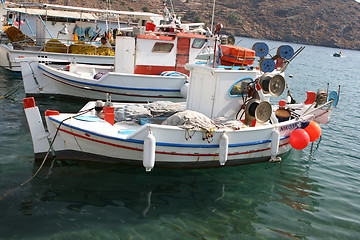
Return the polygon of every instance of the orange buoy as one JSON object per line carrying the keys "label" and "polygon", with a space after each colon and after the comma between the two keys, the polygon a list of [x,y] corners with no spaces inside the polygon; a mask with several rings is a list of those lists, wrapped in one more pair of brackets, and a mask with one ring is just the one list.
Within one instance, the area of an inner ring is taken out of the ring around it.
{"label": "orange buoy", "polygon": [[302,124],[302,128],[307,132],[310,138],[310,142],[313,142],[319,139],[321,135],[321,129],[320,125],[316,122],[314,121],[308,121]]}
{"label": "orange buoy", "polygon": [[296,149],[300,150],[305,148],[309,144],[310,138],[308,134],[305,130],[301,128],[294,129],[291,133],[289,138],[291,146]]}
{"label": "orange buoy", "polygon": [[236,66],[242,65],[247,66],[253,64],[255,59],[255,52],[254,50],[232,45],[221,45],[221,47],[222,55],[220,59],[222,65],[229,66],[235,65]]}

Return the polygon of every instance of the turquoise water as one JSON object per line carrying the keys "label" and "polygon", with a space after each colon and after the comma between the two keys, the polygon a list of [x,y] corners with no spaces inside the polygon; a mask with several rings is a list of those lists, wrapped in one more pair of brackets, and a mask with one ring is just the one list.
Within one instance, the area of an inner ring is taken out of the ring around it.
{"label": "turquoise water", "polygon": [[[301,151],[293,150],[279,163],[264,163],[242,166],[194,170],[155,169],[147,174],[143,168],[91,164],[63,163],[52,168],[44,167],[37,177],[0,201],[0,239],[359,239],[360,229],[360,176],[359,129],[356,124],[360,121],[359,100],[360,51],[342,50],[344,56],[339,59],[331,56],[340,49],[306,46],[305,50],[290,64],[286,74],[293,74],[293,78],[286,77],[294,97],[298,101],[305,101],[307,90],[316,91],[330,83],[330,89],[335,90],[341,84],[340,104],[333,110],[331,122],[322,126],[323,133],[321,140]],[[21,88],[12,98],[0,100],[0,196],[17,186],[32,176],[38,167],[34,162],[31,139],[22,105],[24,92]],[[47,99],[36,101],[41,110],[77,111],[83,104]],[[21,79],[4,71],[0,73],[0,87],[1,95],[17,85]],[[255,40],[245,39],[240,44],[250,48]],[[276,48],[282,43],[266,41],[271,48]],[[300,45],[291,44],[296,50]]]}

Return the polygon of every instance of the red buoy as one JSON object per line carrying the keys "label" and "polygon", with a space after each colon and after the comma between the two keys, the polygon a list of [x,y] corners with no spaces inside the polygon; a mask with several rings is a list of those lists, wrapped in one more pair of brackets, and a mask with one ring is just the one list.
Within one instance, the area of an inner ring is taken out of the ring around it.
{"label": "red buoy", "polygon": [[321,135],[321,129],[320,125],[316,122],[314,121],[310,121],[309,123],[304,129],[308,134],[310,138],[310,142],[314,142],[314,141],[318,140]]}
{"label": "red buoy", "polygon": [[298,128],[294,130],[291,133],[289,138],[291,146],[296,149],[300,150],[306,148],[309,143],[310,139],[309,135],[304,129]]}

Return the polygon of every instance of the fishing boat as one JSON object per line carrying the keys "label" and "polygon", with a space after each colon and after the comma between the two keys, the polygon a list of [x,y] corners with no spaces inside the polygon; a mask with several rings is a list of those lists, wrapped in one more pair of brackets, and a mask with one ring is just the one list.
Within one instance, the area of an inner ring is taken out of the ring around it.
{"label": "fishing boat", "polygon": [[111,66],[80,64],[76,62],[71,62],[65,67],[61,67],[48,63],[51,59],[45,60],[48,62],[39,62],[39,58],[20,58],[24,86],[26,95],[31,96],[46,96],[88,99],[92,100],[100,99],[105,100],[108,93],[113,101],[144,102],[160,100],[183,101],[186,96],[188,84],[188,71],[184,67],[186,63],[193,63],[198,55],[206,45],[208,39],[205,35],[182,32],[175,32],[169,33],[165,32],[154,34],[154,32],[145,33],[134,36],[116,36],[115,65]]}
{"label": "fishing boat", "polygon": [[341,57],[342,56],[342,52],[338,52],[340,53],[334,53],[333,56],[336,57]]}
{"label": "fishing boat", "polygon": [[[203,29],[204,23],[194,23],[184,24],[174,15],[169,16],[145,12],[133,12],[66,6],[50,4],[19,4],[3,2],[3,7],[0,12],[7,17],[2,20],[6,23],[4,27],[6,33],[2,35],[0,47],[0,66],[8,70],[15,72],[21,72],[20,63],[14,60],[19,57],[31,57],[48,58],[66,60],[73,59],[78,63],[92,64],[113,65],[114,61],[113,51],[109,52],[105,52],[100,50],[99,36],[104,35],[107,37],[109,42],[114,40],[114,34],[123,34],[132,35],[134,31],[138,32],[145,28],[146,24],[153,24],[154,28],[153,31],[167,30],[171,28],[178,27],[183,29],[188,32],[201,33],[207,32]],[[166,5],[163,9],[167,10]]]}
{"label": "fishing boat", "polygon": [[[105,162],[145,166],[146,171],[151,171],[154,167],[185,168],[195,168],[227,166],[268,161],[278,161],[293,148],[302,149],[320,137],[321,128],[317,121],[328,122],[331,111],[337,104],[339,92],[326,90],[316,92],[308,92],[308,99],[303,103],[294,103],[281,99],[278,104],[271,105],[270,101],[281,96],[285,88],[284,70],[287,66],[300,51],[289,51],[293,49],[286,45],[280,48],[276,57],[282,59],[282,65],[276,64],[272,58],[261,57],[262,66],[254,66],[237,63],[233,66],[222,66],[220,60],[207,65],[187,64],[185,69],[190,71],[189,87],[186,102],[179,103],[164,101],[143,104],[131,103],[123,103],[95,101],[88,102],[78,113],[62,113],[52,110],[45,111],[46,131],[40,114],[33,97],[24,99],[24,108],[33,142],[35,158],[44,161],[53,151],[56,160],[68,160]],[[246,51],[254,51],[257,56],[262,55],[266,45],[262,43]]]}

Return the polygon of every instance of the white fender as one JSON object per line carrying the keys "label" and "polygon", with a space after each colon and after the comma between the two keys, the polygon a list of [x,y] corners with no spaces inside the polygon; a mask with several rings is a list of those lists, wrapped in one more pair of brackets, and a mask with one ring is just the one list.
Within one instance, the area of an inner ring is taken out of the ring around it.
{"label": "white fender", "polygon": [[33,97],[29,97],[31,98],[26,98],[23,100],[24,104],[24,109],[27,120],[29,127],[32,139],[35,158],[43,158],[40,156],[45,156],[45,155],[48,151],[50,147],[49,141],[47,137],[48,137],[48,135],[45,130],[41,116],[39,110],[37,106],[35,106],[35,102]]}
{"label": "white fender", "polygon": [[143,147],[143,166],[145,167],[146,171],[151,171],[154,166],[155,162],[155,156],[156,140],[154,136],[152,134],[150,130],[148,134],[146,137],[145,136]]}
{"label": "white fender", "polygon": [[225,165],[226,162],[228,158],[228,149],[229,139],[225,132],[220,136],[219,149],[219,159],[220,165]]}
{"label": "white fender", "polygon": [[180,93],[183,98],[187,98],[189,87],[189,82],[186,80],[183,85],[182,85],[180,89]]}
{"label": "white fender", "polygon": [[280,140],[280,132],[275,128],[273,132],[272,131],[271,140],[271,157],[270,161],[279,161],[282,159],[276,155],[278,155]]}

